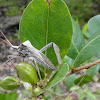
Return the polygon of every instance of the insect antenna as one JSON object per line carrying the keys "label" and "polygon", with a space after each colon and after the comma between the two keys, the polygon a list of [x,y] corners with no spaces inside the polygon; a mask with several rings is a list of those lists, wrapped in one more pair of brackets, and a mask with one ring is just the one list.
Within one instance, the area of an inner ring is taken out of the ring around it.
{"label": "insect antenna", "polygon": [[18,48],[20,46],[13,46],[9,41],[1,30],[0,31],[3,36],[4,36],[5,40],[1,38],[0,39],[1,40],[9,45],[13,48]]}
{"label": "insect antenna", "polygon": [[2,39],[1,37],[0,40],[8,44],[8,42],[7,41]]}

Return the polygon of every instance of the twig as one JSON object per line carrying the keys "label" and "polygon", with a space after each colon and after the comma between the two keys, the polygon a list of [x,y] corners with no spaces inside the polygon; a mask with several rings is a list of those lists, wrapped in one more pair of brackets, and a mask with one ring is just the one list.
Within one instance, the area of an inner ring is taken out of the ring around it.
{"label": "twig", "polygon": [[99,63],[100,63],[100,59],[87,65],[82,66],[74,69],[68,72],[66,76],[68,76],[79,71],[84,69],[88,69],[93,66]]}

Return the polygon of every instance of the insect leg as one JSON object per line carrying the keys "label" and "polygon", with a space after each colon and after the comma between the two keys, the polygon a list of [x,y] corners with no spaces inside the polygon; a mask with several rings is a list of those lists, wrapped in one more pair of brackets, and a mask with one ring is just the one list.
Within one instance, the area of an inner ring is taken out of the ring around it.
{"label": "insect leg", "polygon": [[9,54],[8,59],[5,63],[10,66],[8,63],[11,62],[14,68],[16,69],[16,68],[13,63],[12,60],[21,56],[10,55]]}
{"label": "insect leg", "polygon": [[59,51],[60,53],[60,50],[58,46],[53,42],[52,42],[48,44],[41,49],[40,48],[40,52],[42,52],[49,48],[49,47],[53,46],[56,56],[57,56],[58,64],[61,64],[62,62],[61,57]]}
{"label": "insect leg", "polygon": [[35,59],[33,58],[35,57],[29,57],[29,60],[33,61],[35,64],[36,65],[36,69],[38,73],[40,80],[42,80],[40,73],[39,67]]}
{"label": "insect leg", "polygon": [[40,73],[39,67],[36,61],[34,61],[38,72],[40,80],[42,80]]}
{"label": "insect leg", "polygon": [[8,55],[8,59],[11,58],[17,58],[21,56],[13,55]]}
{"label": "insect leg", "polygon": [[38,73],[41,83],[44,89],[44,87],[45,87],[42,79],[41,76],[38,64],[37,63],[37,62],[34,57],[29,57],[29,61],[30,60],[35,63],[36,67],[36,69]]}

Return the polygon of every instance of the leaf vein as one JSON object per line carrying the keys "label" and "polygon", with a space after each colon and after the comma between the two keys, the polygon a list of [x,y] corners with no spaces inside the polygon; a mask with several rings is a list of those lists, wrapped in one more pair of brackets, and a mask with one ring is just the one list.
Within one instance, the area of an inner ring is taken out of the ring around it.
{"label": "leaf vein", "polygon": [[79,52],[74,42],[72,41],[73,44],[78,54],[79,54]]}
{"label": "leaf vein", "polygon": [[92,40],[85,46],[83,48],[79,53],[75,59],[74,63],[72,65],[73,67],[77,59],[80,54],[88,45],[94,41],[99,37],[100,37],[100,35],[97,36]]}

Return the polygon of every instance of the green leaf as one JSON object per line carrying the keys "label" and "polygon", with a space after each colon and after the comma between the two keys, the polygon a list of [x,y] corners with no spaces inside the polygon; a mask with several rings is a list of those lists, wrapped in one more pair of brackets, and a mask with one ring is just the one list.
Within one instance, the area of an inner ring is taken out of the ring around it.
{"label": "green leaf", "polygon": [[86,23],[83,28],[82,31],[83,35],[85,39],[89,39],[91,35],[88,31],[88,24]]}
{"label": "green leaf", "polygon": [[60,67],[50,80],[47,85],[46,88],[47,89],[51,88],[52,87],[58,83],[65,78],[66,75],[69,69],[69,67],[67,63],[66,63],[61,66]]}
{"label": "green leaf", "polygon": [[76,57],[84,46],[84,40],[83,35],[78,24],[76,23],[74,19],[72,19],[73,27],[73,38],[71,46],[67,55],[73,59],[77,58]]}
{"label": "green leaf", "polygon": [[11,92],[7,94],[0,94],[0,100],[17,100],[17,93],[15,92]]}
{"label": "green leaf", "polygon": [[66,81],[66,85],[67,89],[69,89],[73,86],[74,82],[75,78],[76,80],[76,76],[77,75],[73,74],[69,76],[68,76]]}
{"label": "green leaf", "polygon": [[83,34],[86,32],[88,28],[88,24],[86,23],[83,28],[82,31]]}
{"label": "green leaf", "polygon": [[[86,84],[90,82],[93,81],[92,77],[90,77],[90,76],[86,75],[85,76],[84,75],[78,78],[74,81],[75,84],[79,84],[79,86],[83,86],[84,84]],[[81,80],[82,80],[82,81]],[[81,82],[80,81],[81,81]],[[80,83],[80,84],[79,83]]]}
{"label": "green leaf", "polygon": [[100,52],[100,33],[97,33],[93,34],[87,43],[80,52],[77,56],[73,64],[73,67],[77,67],[84,62],[95,55]]}
{"label": "green leaf", "polygon": [[100,32],[100,14],[98,15],[93,17],[89,20],[88,25],[88,29],[91,34],[94,34],[96,32]]}
{"label": "green leaf", "polygon": [[88,69],[87,68],[86,74],[92,77],[98,72],[100,67],[99,68],[100,64],[98,65],[96,65]]}
{"label": "green leaf", "polygon": [[[100,66],[100,64],[98,64],[94,66],[88,69],[87,68],[86,74],[92,77],[98,72],[99,72]],[[93,62],[98,60],[99,58],[100,60],[100,51],[96,56],[91,59],[90,62]]]}
{"label": "green leaf", "polygon": [[65,55],[63,59],[62,58],[62,62],[63,64],[68,62],[68,56]]}
{"label": "green leaf", "polygon": [[83,35],[85,39],[89,39],[91,36],[92,35],[88,32],[85,32]]}
{"label": "green leaf", "polygon": [[[40,49],[47,44],[51,42],[52,42],[56,43],[59,47],[60,49],[60,53],[62,58],[66,55],[69,49],[72,39],[73,32],[72,25],[71,17],[68,9],[65,3],[61,0],[50,0],[50,8],[49,5],[46,1],[47,0],[33,0],[27,7],[24,12],[21,19],[20,24],[19,32],[20,34],[20,38],[23,42],[27,40],[31,40],[30,41],[35,48]],[[49,48],[47,51],[47,55],[50,60],[55,64],[53,65],[57,65],[57,59],[55,54],[53,48]]]}
{"label": "green leaf", "polygon": [[6,94],[0,94],[0,100],[6,100]]}
{"label": "green leaf", "polygon": [[74,61],[74,60],[66,55],[65,56],[62,60],[63,65],[65,63],[67,63],[69,67],[69,71],[70,70]]}
{"label": "green leaf", "polygon": [[17,100],[17,93],[15,92],[10,92],[10,93],[6,95],[6,100]]}

